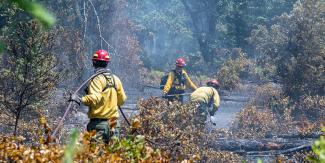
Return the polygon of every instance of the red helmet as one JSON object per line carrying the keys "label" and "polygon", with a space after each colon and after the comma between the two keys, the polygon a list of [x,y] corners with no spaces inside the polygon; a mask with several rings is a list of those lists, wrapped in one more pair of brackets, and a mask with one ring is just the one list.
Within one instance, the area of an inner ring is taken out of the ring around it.
{"label": "red helmet", "polygon": [[180,58],[176,59],[176,66],[178,67],[182,67],[186,66],[186,63],[184,58]]}
{"label": "red helmet", "polygon": [[218,80],[214,79],[213,79],[207,82],[208,87],[209,86],[216,87],[214,88],[219,88],[220,86],[220,84]]}
{"label": "red helmet", "polygon": [[91,59],[98,61],[102,61],[109,62],[110,60],[109,53],[107,51],[103,50],[99,50],[94,53],[96,54],[93,54],[93,58]]}

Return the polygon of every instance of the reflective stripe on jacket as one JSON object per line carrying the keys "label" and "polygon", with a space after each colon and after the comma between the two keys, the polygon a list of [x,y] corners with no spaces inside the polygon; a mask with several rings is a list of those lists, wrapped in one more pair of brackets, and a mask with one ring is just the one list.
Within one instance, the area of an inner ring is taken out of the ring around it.
{"label": "reflective stripe on jacket", "polygon": [[193,83],[184,69],[182,69],[182,73],[185,79],[185,85],[180,85],[180,83],[174,83],[175,76],[174,71],[171,71],[168,75],[167,81],[164,87],[163,92],[165,94],[167,94],[172,87],[176,87],[174,88],[181,90],[185,90],[187,86],[188,87],[191,88],[193,91],[197,89],[197,86]]}
{"label": "reflective stripe on jacket", "polygon": [[190,99],[193,102],[197,102],[203,104],[201,103],[208,105],[211,99],[212,99],[213,107],[214,109],[218,109],[218,108],[220,105],[220,97],[217,90],[215,88],[211,87],[201,87],[197,89],[191,94]]}
{"label": "reflective stripe on jacket", "polygon": [[[119,117],[118,106],[119,106],[123,105],[127,97],[126,97],[122,84],[120,80],[117,76],[113,75],[108,75],[104,76],[104,74],[100,74],[91,80],[88,85],[88,95],[83,96],[81,100],[83,104],[89,106],[88,117],[91,118],[100,118],[107,119],[115,117],[115,118]],[[108,82],[113,82],[111,81],[115,82],[115,88],[113,87],[105,87],[110,83]],[[107,78],[110,79],[114,78],[114,80],[107,80]]]}

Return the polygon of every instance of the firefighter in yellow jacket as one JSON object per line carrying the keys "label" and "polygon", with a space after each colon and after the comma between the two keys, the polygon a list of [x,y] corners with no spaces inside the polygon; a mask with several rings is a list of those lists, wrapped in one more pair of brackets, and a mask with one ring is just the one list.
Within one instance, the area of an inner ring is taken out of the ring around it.
{"label": "firefighter in yellow jacket", "polygon": [[197,116],[195,117],[200,125],[204,125],[207,116],[213,116],[218,109],[220,105],[220,97],[217,90],[219,89],[220,85],[218,81],[214,79],[207,82],[207,86],[201,87],[197,89],[191,94],[190,98],[191,102],[197,102],[199,105],[197,112]]}
{"label": "firefighter in yellow jacket", "polygon": [[183,103],[183,100],[186,87],[188,87],[192,89],[193,91],[197,89],[197,86],[192,82],[187,73],[184,69],[185,65],[186,65],[185,60],[184,58],[178,58],[176,61],[175,69],[170,72],[169,72],[166,83],[165,84],[163,88],[163,97],[169,100],[169,101],[173,101],[176,100],[182,103]]}
{"label": "firefighter in yellow jacket", "polygon": [[116,128],[119,115],[118,107],[124,104],[126,97],[122,84],[119,78],[111,73],[109,69],[106,68],[110,60],[108,52],[104,50],[97,50],[93,56],[93,65],[95,69],[95,73],[101,73],[96,76],[88,83],[88,87],[86,89],[86,95],[81,98],[75,95],[71,96],[70,100],[75,101],[78,103],[82,102],[85,105],[89,107],[88,114],[90,121],[87,125],[87,131],[96,130],[96,136],[101,138],[107,143],[113,135]]}

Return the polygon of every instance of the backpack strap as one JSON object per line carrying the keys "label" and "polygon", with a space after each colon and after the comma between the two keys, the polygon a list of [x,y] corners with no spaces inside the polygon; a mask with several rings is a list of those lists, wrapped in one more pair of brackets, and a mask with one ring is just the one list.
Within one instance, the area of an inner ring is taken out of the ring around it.
{"label": "backpack strap", "polygon": [[[107,89],[110,88],[114,88],[117,92],[117,88],[116,88],[114,75],[112,74],[109,75],[110,78],[108,78],[108,75],[103,74],[106,79],[107,83],[105,87],[102,92],[103,92]],[[110,84],[110,83],[112,79],[112,84]]]}
{"label": "backpack strap", "polygon": [[[103,75],[105,78],[107,82],[107,84],[103,90],[101,91],[103,92],[107,89],[113,87],[116,91],[115,79],[114,77],[109,70],[105,69],[104,70],[100,70],[96,72],[99,73],[98,75],[94,76],[91,80],[91,81],[96,77],[100,75]],[[85,93],[88,94],[88,85],[85,89]],[[111,79],[110,81],[110,79],[106,76],[110,76]],[[112,81],[112,84],[109,84],[111,80]],[[106,74],[111,74],[109,75],[104,75]]]}
{"label": "backpack strap", "polygon": [[181,85],[185,85],[185,81],[186,82],[184,73],[182,71],[180,74],[178,73],[174,70],[172,70],[174,74],[174,82],[176,77],[177,78]]}

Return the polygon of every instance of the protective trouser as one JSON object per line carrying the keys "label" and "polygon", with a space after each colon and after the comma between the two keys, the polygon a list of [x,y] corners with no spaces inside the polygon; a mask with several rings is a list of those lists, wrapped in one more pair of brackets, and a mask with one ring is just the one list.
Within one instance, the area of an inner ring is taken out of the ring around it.
{"label": "protective trouser", "polygon": [[111,137],[115,136],[119,137],[119,124],[117,120],[116,123],[116,124],[113,129],[112,127],[111,129],[109,120],[105,119],[101,119],[93,118],[95,119],[90,119],[90,121],[87,125],[87,131],[89,132],[95,130],[96,130],[96,134],[94,138],[96,142],[97,141],[101,139],[102,139],[103,142],[107,144],[109,141]]}
{"label": "protective trouser", "polygon": [[196,111],[195,118],[194,116],[196,127],[197,125],[198,129],[202,129],[203,131],[207,117],[207,112],[208,106],[205,104],[199,104],[199,105]]}

